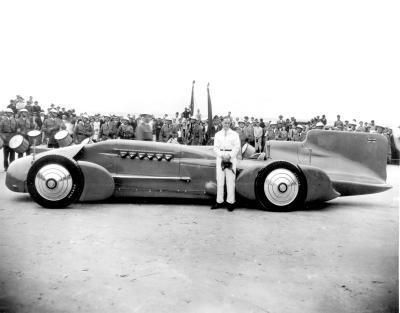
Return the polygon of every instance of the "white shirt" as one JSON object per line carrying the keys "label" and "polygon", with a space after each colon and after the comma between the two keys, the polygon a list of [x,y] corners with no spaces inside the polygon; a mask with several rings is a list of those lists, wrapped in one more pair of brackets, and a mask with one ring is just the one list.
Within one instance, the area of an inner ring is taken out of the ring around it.
{"label": "white shirt", "polygon": [[[229,154],[231,157],[231,159],[236,158],[239,151],[240,151],[241,147],[240,139],[238,133],[230,129],[229,128],[226,132],[223,128],[222,130],[216,133],[214,139],[214,151],[216,154],[218,158],[220,158],[225,154]],[[222,150],[232,150],[230,151],[220,151]]]}
{"label": "white shirt", "polygon": [[263,129],[259,126],[255,126],[253,127],[254,129],[254,134],[255,138],[261,138],[263,134]]}

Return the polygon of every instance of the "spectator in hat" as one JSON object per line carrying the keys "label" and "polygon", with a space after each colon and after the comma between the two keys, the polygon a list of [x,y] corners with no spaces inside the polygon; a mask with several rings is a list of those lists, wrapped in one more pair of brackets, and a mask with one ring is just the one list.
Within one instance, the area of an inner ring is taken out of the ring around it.
{"label": "spectator in hat", "polygon": [[186,119],[188,119],[190,117],[191,113],[189,108],[187,107],[185,107],[184,111],[181,115]]}
{"label": "spectator in hat", "polygon": [[349,121],[347,120],[345,120],[343,128],[344,131],[348,131],[350,126],[349,125]]}
{"label": "spectator in hat", "polygon": [[337,115],[337,119],[334,123],[334,127],[335,127],[339,130],[343,130],[344,126],[343,122],[341,120],[341,116],[339,115]]}
{"label": "spectator in hat", "polygon": [[[385,127],[379,124],[375,124],[374,122],[375,132],[376,133],[383,136],[387,139],[387,163],[390,163],[391,161],[391,152],[392,154],[391,147],[391,139],[387,132],[385,132]],[[372,125],[372,120],[371,123]]]}
{"label": "spectator in hat", "polygon": [[121,124],[120,120],[118,116],[113,115],[112,119],[111,120],[111,125],[113,129],[113,139],[116,139],[117,137],[117,133],[118,129]]}
{"label": "spectator in hat", "polygon": [[15,101],[12,99],[10,100],[10,104],[6,107],[12,110],[15,115],[17,112]]}
{"label": "spectator in hat", "polygon": [[80,144],[84,139],[91,138],[94,134],[94,130],[91,124],[90,123],[89,117],[86,113],[79,122],[78,120],[77,126],[76,124],[74,130],[74,135],[73,139],[76,144]]}
{"label": "spectator in hat", "polygon": [[111,117],[108,115],[107,114],[104,118],[104,123],[101,125],[99,135],[99,140],[103,141],[114,138],[114,129],[113,125],[111,121]]}
{"label": "spectator in hat", "polygon": [[192,117],[191,120],[192,124],[191,141],[191,145],[200,145],[202,144],[203,134],[203,130],[199,120],[195,117]]}
{"label": "spectator in hat", "polygon": [[243,120],[239,120],[238,122],[238,126],[235,131],[238,133],[241,145],[242,148],[245,143],[246,143],[247,137],[245,131],[245,124]]}
{"label": "spectator in hat", "polygon": [[0,122],[0,136],[3,141],[3,162],[4,170],[7,171],[9,164],[15,160],[15,154],[14,150],[9,147],[9,142],[12,137],[16,134],[17,130],[17,122],[14,117],[14,111],[10,108],[6,108],[5,115]]}
{"label": "spectator in hat", "polygon": [[291,122],[289,125],[289,129],[287,133],[288,133],[288,141],[294,141],[294,136],[296,132],[296,127],[294,122]]}
{"label": "spectator in hat", "polygon": [[45,113],[44,111],[40,111],[39,114],[38,118],[35,119],[35,120],[37,127],[36,129],[39,130],[41,130],[43,123],[46,118]]}
{"label": "spectator in hat", "polygon": [[296,127],[296,131],[293,137],[293,140],[296,141],[304,141],[306,136],[306,133],[302,130],[304,130],[304,127],[302,125],[298,124]]}
{"label": "spectator in hat", "polygon": [[48,148],[59,148],[58,143],[54,137],[55,134],[59,131],[66,128],[65,127],[65,126],[61,119],[58,118],[58,113],[55,109],[51,109],[49,117],[45,119],[42,126],[42,130],[44,134],[44,135],[48,142],[47,144]]}
{"label": "spectator in hat", "polygon": [[159,141],[162,142],[167,142],[172,136],[173,131],[172,120],[168,118],[164,118],[164,123],[161,129],[159,136]]}
{"label": "spectator in hat", "polygon": [[245,127],[245,132],[247,141],[250,145],[254,147],[255,144],[254,131],[253,125],[249,122],[248,122]]}
{"label": "spectator in hat", "polygon": [[265,129],[266,125],[263,119],[264,118],[260,118],[260,122],[259,126],[264,129]]}
{"label": "spectator in hat", "polygon": [[[19,112],[20,116],[17,120],[17,133],[21,135],[27,140],[29,141],[28,132],[33,129],[33,125],[32,125],[28,115],[28,110],[22,108]],[[22,158],[24,153],[23,153],[18,153],[18,158]],[[30,154],[29,148],[26,153],[26,156]]]}
{"label": "spectator in hat", "polygon": [[385,127],[382,126],[378,124],[376,126],[374,123],[374,127],[377,134],[381,134],[382,135],[384,131]]}
{"label": "spectator in hat", "polygon": [[369,126],[368,122],[364,122],[364,127],[366,132],[369,132],[370,130],[370,126]]}
{"label": "spectator in hat", "polygon": [[151,125],[150,124],[150,117],[152,117],[148,114],[143,114],[143,122],[138,125],[136,129],[136,138],[137,140],[152,141],[153,139],[153,130]]}
{"label": "spectator in hat", "polygon": [[40,113],[41,109],[40,105],[39,105],[38,101],[34,101],[34,103],[32,107],[32,111],[35,112]]}
{"label": "spectator in hat", "polygon": [[323,114],[321,118],[321,122],[325,125],[327,125],[327,120],[325,114]]}
{"label": "spectator in hat", "polygon": [[118,129],[117,136],[122,139],[133,139],[134,135],[134,131],[132,126],[129,123],[129,118],[127,117],[123,117],[121,120],[122,124],[120,125]]}
{"label": "spectator in hat", "polygon": [[277,120],[278,128],[280,123],[281,127],[284,126],[285,123],[283,119],[283,115],[279,115],[278,118],[278,122]]}
{"label": "spectator in hat", "polygon": [[275,140],[282,141],[287,141],[288,139],[288,133],[285,128],[285,127],[280,124],[278,124],[278,128],[276,134]]}
{"label": "spectator in hat", "polygon": [[378,132],[377,131],[375,123],[374,119],[373,121],[372,119],[369,125],[369,132],[374,133]]}
{"label": "spectator in hat", "polygon": [[27,102],[24,109],[26,109],[29,115],[32,115],[33,111],[32,101],[27,101]]}
{"label": "spectator in hat", "polygon": [[215,134],[220,130],[221,130],[221,125],[218,116],[214,116],[213,120],[212,121],[212,125],[210,126],[210,130],[206,137],[206,145],[213,145],[214,141]]}
{"label": "spectator in hat", "polygon": [[159,141],[160,135],[161,130],[164,124],[163,120],[159,117],[155,120],[154,126],[153,124],[153,128],[155,131],[156,140]]}
{"label": "spectator in hat", "polygon": [[360,120],[359,125],[356,129],[356,132],[364,132],[366,131],[364,125],[363,121],[361,121]]}
{"label": "spectator in hat", "polygon": [[276,135],[275,134],[276,128],[276,124],[274,123],[269,123],[266,130],[264,134],[265,140],[265,142],[272,140],[275,140]]}

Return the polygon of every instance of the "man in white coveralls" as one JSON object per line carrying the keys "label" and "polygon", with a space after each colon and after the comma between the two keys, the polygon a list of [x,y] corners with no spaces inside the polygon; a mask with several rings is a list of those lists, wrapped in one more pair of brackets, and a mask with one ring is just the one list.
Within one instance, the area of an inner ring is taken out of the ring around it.
{"label": "man in white coveralls", "polygon": [[230,128],[231,120],[228,116],[223,119],[223,129],[216,133],[214,140],[214,151],[217,157],[216,162],[217,197],[216,202],[210,209],[214,209],[222,208],[224,205],[224,191],[225,181],[226,179],[227,193],[227,208],[229,211],[233,211],[235,207],[235,187],[236,173],[237,155],[241,148],[239,134]]}

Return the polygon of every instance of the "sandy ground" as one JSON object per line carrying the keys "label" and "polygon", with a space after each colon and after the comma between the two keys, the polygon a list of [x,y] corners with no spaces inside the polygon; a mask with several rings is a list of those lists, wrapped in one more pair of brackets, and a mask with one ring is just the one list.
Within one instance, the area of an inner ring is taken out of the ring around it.
{"label": "sandy ground", "polygon": [[286,213],[274,213],[241,207],[232,213],[222,210],[210,211],[209,206],[201,203],[160,204],[130,203],[75,204],[71,209],[55,210],[43,209],[33,202],[28,195],[13,193],[4,186],[5,172],[0,173],[0,312],[186,312],[394,312],[398,312],[398,232],[400,167],[388,166],[388,180],[395,188],[381,194],[336,199],[317,208]]}

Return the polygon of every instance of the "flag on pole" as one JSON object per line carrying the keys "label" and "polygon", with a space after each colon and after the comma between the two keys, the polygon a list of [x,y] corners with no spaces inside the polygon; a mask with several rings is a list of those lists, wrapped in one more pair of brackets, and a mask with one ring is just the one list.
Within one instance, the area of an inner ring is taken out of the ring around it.
{"label": "flag on pole", "polygon": [[207,134],[209,138],[210,136],[210,134],[212,126],[213,126],[212,121],[212,109],[211,98],[209,88],[210,83],[207,84],[208,103],[208,125]]}
{"label": "flag on pole", "polygon": [[194,115],[194,90],[195,80],[193,80],[192,85],[191,99],[190,106],[191,115]]}

